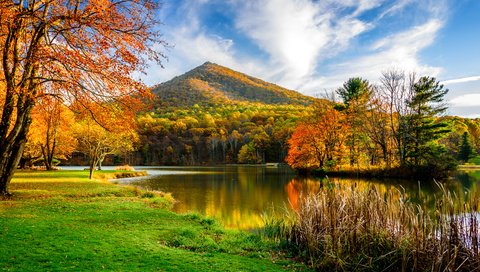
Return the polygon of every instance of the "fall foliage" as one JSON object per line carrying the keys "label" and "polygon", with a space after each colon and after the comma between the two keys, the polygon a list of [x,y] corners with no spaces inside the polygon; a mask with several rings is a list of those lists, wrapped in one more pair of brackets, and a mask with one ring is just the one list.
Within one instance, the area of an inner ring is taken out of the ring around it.
{"label": "fall foliage", "polygon": [[101,165],[106,156],[112,154],[122,154],[134,150],[134,145],[138,140],[136,132],[130,129],[120,128],[114,131],[109,131],[92,120],[87,118],[78,122],[74,130],[75,135],[78,142],[77,151],[81,152],[88,156],[89,160],[90,179],[91,179],[94,171],[97,167],[101,168]]}
{"label": "fall foliage", "polygon": [[299,124],[288,142],[290,146],[286,160],[289,165],[294,168],[309,169],[314,169],[321,168],[328,164],[339,162],[342,156],[348,127],[345,116],[343,113],[334,109],[332,105],[321,105],[317,110],[312,120]]}
{"label": "fall foliage", "polygon": [[[403,72],[391,71],[383,74],[379,85],[375,86],[360,78],[349,79],[337,92],[343,100],[341,104],[337,104],[319,112],[312,120],[307,120],[299,124],[289,141],[290,147],[286,161],[294,168],[305,169],[325,169],[330,170],[340,167],[346,169],[374,168],[387,170],[384,174],[388,176],[389,168],[394,167],[396,172],[403,172],[405,177],[444,178],[455,166],[453,153],[462,147],[458,141],[448,149],[445,144],[451,132],[449,123],[442,116],[445,111],[444,96],[448,91],[434,78],[424,76],[417,78],[415,74],[410,74],[407,78]],[[342,152],[343,143],[348,151],[348,168],[343,156],[335,155]],[[468,134],[464,135],[463,146],[468,142]]]}
{"label": "fall foliage", "polygon": [[145,113],[138,117],[138,124],[141,146],[137,155],[137,164],[150,165],[191,165],[221,163],[250,163],[283,162],[288,149],[287,141],[293,131],[297,120],[310,114],[312,107],[288,105],[270,105],[259,103],[252,103],[243,102],[229,105],[202,106],[198,105],[190,108],[174,107],[157,108],[155,112]]}
{"label": "fall foliage", "polygon": [[108,112],[112,114],[126,112],[109,109],[108,105],[136,105],[135,99],[148,95],[149,91],[143,84],[132,78],[133,72],[144,71],[148,60],[160,61],[163,55],[151,46],[155,43],[162,43],[156,28],[155,12],[158,6],[155,0],[136,1],[132,0],[91,0],[87,1],[55,0],[31,1],[0,1],[0,55],[2,71],[0,75],[2,106],[0,129],[0,193],[8,196],[8,185],[23,151],[32,118],[32,110],[42,97],[50,97],[61,100],[68,104],[76,103],[88,110],[97,122],[103,122],[102,114]]}
{"label": "fall foliage", "polygon": [[47,170],[53,169],[53,159],[65,159],[75,150],[77,142],[72,127],[74,127],[75,121],[74,113],[58,101],[48,97],[44,97],[40,103],[34,109],[32,115],[32,121],[31,128],[27,136],[28,140],[24,152],[24,157],[31,160],[37,158],[41,158]]}

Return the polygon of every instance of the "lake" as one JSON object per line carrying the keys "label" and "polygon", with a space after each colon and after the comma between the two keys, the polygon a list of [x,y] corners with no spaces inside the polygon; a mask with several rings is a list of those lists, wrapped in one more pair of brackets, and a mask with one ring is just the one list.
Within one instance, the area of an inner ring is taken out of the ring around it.
{"label": "lake", "polygon": [[[285,166],[276,167],[235,165],[233,166],[207,167],[136,167],[137,170],[147,170],[150,175],[146,177],[127,179],[128,183],[152,190],[159,190],[172,193],[177,202],[174,207],[174,211],[181,213],[194,212],[217,218],[228,228],[247,229],[254,229],[262,225],[262,217],[264,213],[283,213],[294,210],[298,205],[299,198],[303,195],[316,192],[327,182],[318,178],[297,177],[289,167]],[[392,180],[387,181],[360,179],[335,178],[329,180],[350,184],[358,188],[367,188],[374,185],[381,192],[392,190],[404,191],[413,202],[423,198],[428,202],[433,203],[435,195],[440,192],[438,186],[433,182],[396,181]],[[465,199],[478,196],[480,185],[480,171],[472,171],[468,172],[461,172],[455,177],[445,183],[446,187],[460,197]]]}

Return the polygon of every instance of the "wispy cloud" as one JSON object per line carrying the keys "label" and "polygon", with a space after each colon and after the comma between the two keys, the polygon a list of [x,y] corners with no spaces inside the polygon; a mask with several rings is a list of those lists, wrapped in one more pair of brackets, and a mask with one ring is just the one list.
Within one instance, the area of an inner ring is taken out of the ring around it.
{"label": "wispy cloud", "polygon": [[300,87],[307,93],[315,93],[326,89],[330,89],[338,87],[347,79],[351,77],[362,77],[374,82],[378,80],[382,72],[394,68],[402,69],[408,72],[415,72],[422,75],[431,75],[436,76],[441,72],[441,68],[427,65],[421,63],[418,56],[420,51],[432,44],[435,38],[436,34],[442,26],[442,22],[436,19],[432,19],[424,24],[413,27],[405,31],[391,35],[376,41],[370,46],[370,50],[365,54],[361,56],[353,58],[345,62],[335,64],[331,66],[331,72],[316,79],[313,78]]}
{"label": "wispy cloud", "polygon": [[454,98],[449,101],[449,104],[456,107],[480,107],[480,94],[468,94],[460,96]]}
{"label": "wispy cloud", "polygon": [[470,82],[474,81],[478,81],[480,80],[480,76],[473,76],[469,77],[465,77],[453,79],[443,81],[442,84],[448,85],[462,83]]}
{"label": "wispy cloud", "polygon": [[[426,0],[414,7],[421,9],[425,18],[415,25],[401,29],[390,29],[388,37],[373,35],[368,39],[360,41],[360,36],[378,28],[382,17],[397,16],[405,8],[413,5],[413,0],[398,0],[394,3],[384,0],[327,0],[323,1],[301,0],[264,0],[254,1],[232,0],[226,1],[214,0],[202,1],[186,0],[176,9],[178,22],[166,29],[166,37],[175,47],[168,53],[169,60],[166,71],[159,71],[154,66],[148,79],[153,83],[166,80],[198,65],[205,61],[212,61],[290,88],[310,94],[326,89],[339,87],[348,77],[361,76],[371,80],[376,80],[383,70],[395,67],[407,70],[436,76],[441,72],[441,68],[428,65],[420,61],[419,53],[433,43],[437,34],[444,24],[441,13],[445,0],[434,1]],[[236,35],[245,37],[264,54],[262,58],[242,52],[242,46],[234,39],[227,39],[209,29],[201,16],[210,3],[223,4],[237,31]],[[339,54],[350,51],[356,51],[350,57],[332,62]],[[361,16],[369,11],[374,9],[377,16]]]}
{"label": "wispy cloud", "polygon": [[[369,23],[360,20],[351,15],[339,16],[341,8],[354,3],[331,1],[314,2],[307,0],[265,0],[238,4],[239,11],[236,17],[236,27],[251,39],[264,51],[270,56],[270,67],[281,67],[276,69],[276,77],[280,83],[292,88],[296,87],[309,76],[313,74],[321,61],[333,56],[348,48],[351,40],[372,27]],[[365,4],[370,1],[361,1],[357,6],[356,13],[377,6],[373,4]]]}
{"label": "wispy cloud", "polygon": [[387,16],[397,13],[397,12],[402,10],[408,5],[409,5],[416,0],[399,0],[395,2],[393,2],[393,4],[386,9],[379,15],[378,20],[379,20]]}

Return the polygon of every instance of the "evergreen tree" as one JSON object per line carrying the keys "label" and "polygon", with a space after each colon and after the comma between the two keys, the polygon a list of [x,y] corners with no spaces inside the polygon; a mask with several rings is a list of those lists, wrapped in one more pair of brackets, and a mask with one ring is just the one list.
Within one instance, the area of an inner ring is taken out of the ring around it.
{"label": "evergreen tree", "polygon": [[467,132],[464,132],[462,136],[462,140],[460,144],[459,150],[458,159],[459,160],[463,162],[467,162],[474,152],[471,144],[469,140],[469,136]]}
{"label": "evergreen tree", "polygon": [[349,150],[349,159],[350,167],[358,163],[358,158],[360,154],[360,148],[362,143],[366,145],[364,140],[368,137],[362,133],[362,128],[364,125],[364,114],[366,113],[368,101],[371,96],[371,87],[368,81],[357,76],[356,78],[351,78],[344,83],[342,87],[337,90],[337,94],[342,98],[345,106],[344,110],[346,111],[348,123],[350,129],[346,144]]}
{"label": "evergreen tree", "polygon": [[447,108],[443,102],[445,94],[449,91],[434,78],[428,77],[422,77],[413,85],[413,96],[406,102],[410,109],[410,113],[407,117],[408,122],[407,131],[408,138],[407,151],[407,162],[414,165],[417,168],[426,167],[431,171],[442,171],[451,169],[450,159],[446,153],[446,149],[438,144],[436,141],[442,137],[450,131],[447,123],[437,118],[445,112]]}
{"label": "evergreen tree", "polygon": [[369,97],[371,92],[371,89],[368,81],[361,78],[357,77],[355,78],[351,78],[344,83],[343,86],[336,91],[337,93],[342,99],[345,105],[348,107],[350,106],[351,102],[362,100]]}

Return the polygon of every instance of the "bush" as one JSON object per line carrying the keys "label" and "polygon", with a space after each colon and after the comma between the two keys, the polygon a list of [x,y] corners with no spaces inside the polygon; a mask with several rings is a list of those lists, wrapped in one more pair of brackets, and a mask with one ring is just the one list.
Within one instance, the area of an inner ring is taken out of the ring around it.
{"label": "bush", "polygon": [[128,165],[125,165],[121,166],[117,166],[113,169],[115,170],[130,171],[135,171],[134,167]]}

